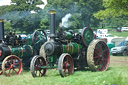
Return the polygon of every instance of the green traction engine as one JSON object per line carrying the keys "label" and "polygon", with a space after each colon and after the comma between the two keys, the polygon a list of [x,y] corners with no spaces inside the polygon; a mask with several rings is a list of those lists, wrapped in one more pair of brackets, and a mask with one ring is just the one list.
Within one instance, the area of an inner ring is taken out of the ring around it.
{"label": "green traction engine", "polygon": [[107,70],[109,64],[110,58],[109,52],[108,48],[106,44],[103,40],[98,39],[94,39],[94,35],[92,29],[89,27],[84,27],[81,33],[75,33],[72,31],[65,31],[61,28],[57,31],[59,32],[55,32],[55,16],[56,12],[54,11],[49,11],[50,17],[50,40],[44,43],[41,48],[41,54],[43,55],[37,55],[32,58],[30,66],[30,69],[33,77],[38,77],[45,76],[47,69],[58,69],[61,76],[64,77],[73,74],[74,70],[85,70],[87,66],[88,67],[89,67],[91,71],[103,71]]}
{"label": "green traction engine", "polygon": [[5,39],[4,36],[3,20],[0,21],[0,26],[1,26],[0,28],[2,35],[0,35],[1,36],[3,37],[0,37],[0,75],[4,73],[5,75],[10,76],[16,74],[20,74],[22,70],[22,64],[24,68],[28,68],[30,66],[30,62],[33,56],[39,54],[39,50],[42,44],[47,41],[47,37],[44,31],[40,30],[36,30],[34,33],[27,35],[28,36],[24,39],[21,39],[21,36],[15,35],[15,33],[9,32],[9,33],[6,37]]}

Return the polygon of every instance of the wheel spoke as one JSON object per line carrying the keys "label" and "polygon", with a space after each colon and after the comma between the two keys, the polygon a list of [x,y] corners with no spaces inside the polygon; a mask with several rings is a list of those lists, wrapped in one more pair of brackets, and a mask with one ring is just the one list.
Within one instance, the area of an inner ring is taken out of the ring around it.
{"label": "wheel spoke", "polygon": [[104,61],[109,59],[107,58],[103,58]]}
{"label": "wheel spoke", "polygon": [[107,51],[107,49],[106,49],[99,54],[101,54]]}
{"label": "wheel spoke", "polygon": [[18,74],[18,73],[13,67],[13,71],[17,72],[15,73]]}
{"label": "wheel spoke", "polygon": [[12,64],[10,61],[12,60],[8,60],[6,61],[10,64]]}
{"label": "wheel spoke", "polygon": [[98,56],[95,56],[94,59],[97,58],[99,58],[99,54]]}
{"label": "wheel spoke", "polygon": [[6,69],[5,70],[5,71],[10,70],[10,68]]}
{"label": "wheel spoke", "polygon": [[14,66],[16,62],[16,59],[14,59],[14,64],[13,62]]}
{"label": "wheel spoke", "polygon": [[10,69],[8,74],[6,75],[10,76],[11,69]]}
{"label": "wheel spoke", "polygon": [[98,61],[97,59],[96,63],[97,65],[100,60],[100,58],[98,58]]}
{"label": "wheel spoke", "polygon": [[94,52],[97,54],[100,54],[95,50]]}
{"label": "wheel spoke", "polygon": [[100,70],[104,69],[103,61],[101,61],[101,69]]}

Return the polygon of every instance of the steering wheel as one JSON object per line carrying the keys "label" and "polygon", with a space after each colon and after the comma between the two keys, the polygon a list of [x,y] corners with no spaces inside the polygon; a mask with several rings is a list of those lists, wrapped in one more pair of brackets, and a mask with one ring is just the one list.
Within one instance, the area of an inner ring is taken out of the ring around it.
{"label": "steering wheel", "polygon": [[46,33],[42,30],[38,29],[37,31],[36,29],[32,35],[32,44],[36,50],[40,50],[40,49],[42,45],[43,44],[47,41],[47,37]]}

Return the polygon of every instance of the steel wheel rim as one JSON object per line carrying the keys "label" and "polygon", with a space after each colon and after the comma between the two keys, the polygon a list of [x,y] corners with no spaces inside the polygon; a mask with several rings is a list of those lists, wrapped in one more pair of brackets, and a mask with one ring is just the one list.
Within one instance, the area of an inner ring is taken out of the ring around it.
{"label": "steel wheel rim", "polygon": [[19,58],[14,55],[6,57],[2,63],[2,69],[3,73],[7,76],[16,75],[14,74],[19,75],[21,73],[22,69],[22,63]]}
{"label": "steel wheel rim", "polygon": [[37,56],[33,57],[32,62],[31,60],[31,65],[30,69],[33,77],[40,77],[45,76],[47,69],[45,68],[41,68],[42,66],[46,66],[46,62],[44,58],[40,56],[35,55]]}
{"label": "steel wheel rim", "polygon": [[88,49],[88,51],[91,51],[87,53],[87,60],[89,61],[87,61],[89,66],[92,71],[103,71],[107,70],[107,69],[109,65],[110,57],[108,48],[105,42],[101,40],[94,40],[94,43],[93,41]]}
{"label": "steel wheel rim", "polygon": [[60,57],[58,65],[60,74],[62,77],[65,77],[70,75],[73,74],[74,70],[74,63],[71,56],[68,54],[62,54]]}

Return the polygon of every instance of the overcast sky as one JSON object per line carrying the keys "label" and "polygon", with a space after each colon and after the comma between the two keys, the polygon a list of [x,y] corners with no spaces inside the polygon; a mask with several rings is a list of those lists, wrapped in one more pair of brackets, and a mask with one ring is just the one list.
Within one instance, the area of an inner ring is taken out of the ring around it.
{"label": "overcast sky", "polygon": [[[10,5],[11,0],[0,0],[0,6],[5,5]],[[43,3],[46,5],[47,4],[47,0],[41,0],[45,2]],[[44,7],[44,5],[39,6],[42,8]]]}
{"label": "overcast sky", "polygon": [[5,5],[10,5],[10,1],[12,0],[0,0],[0,6]]}

